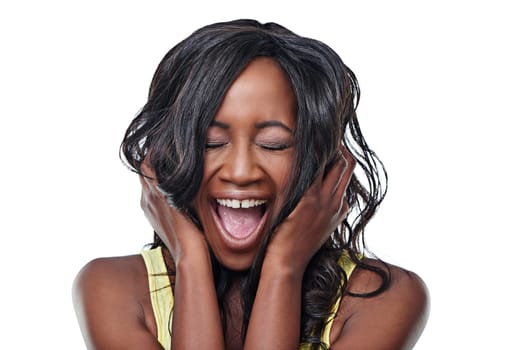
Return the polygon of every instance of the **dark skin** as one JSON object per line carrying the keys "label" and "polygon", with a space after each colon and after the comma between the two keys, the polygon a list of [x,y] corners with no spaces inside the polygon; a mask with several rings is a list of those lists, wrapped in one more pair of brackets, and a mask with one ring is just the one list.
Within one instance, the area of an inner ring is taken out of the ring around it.
{"label": "dark skin", "polygon": [[[316,179],[294,210],[275,231],[265,256],[244,346],[240,338],[241,307],[238,287],[235,283],[226,300],[232,312],[231,322],[224,338],[216,298],[209,246],[223,265],[240,272],[250,266],[259,247],[263,229],[257,229],[243,241],[229,237],[214,214],[215,198],[251,199],[264,200],[268,213],[261,223],[268,222],[283,204],[282,194],[287,182],[294,150],[292,135],[295,120],[294,97],[287,78],[271,59],[259,58],[250,63],[229,89],[209,131],[202,184],[192,205],[201,219],[204,232],[199,231],[183,214],[168,205],[156,188],[154,172],[145,164],[142,169],[147,177],[141,177],[142,191],[142,207],[147,218],[165,244],[166,263],[176,269],[176,282],[173,289],[176,311],[173,317],[172,349],[297,349],[299,344],[301,285],[304,271],[310,259],[349,212],[344,195],[356,163],[347,150],[341,147],[339,161],[326,173]],[[87,346],[91,349],[162,349],[156,338],[156,326],[149,296],[147,274],[142,258],[135,256],[99,259],[90,262],[79,274],[74,287],[75,306]],[[418,338],[425,324],[428,310],[428,297],[423,281],[415,275],[395,266],[390,266],[392,283],[388,290],[373,298],[344,297],[330,333],[331,349],[410,349]],[[348,290],[355,292],[374,291],[381,282],[376,275],[365,270],[356,270],[349,281]]]}

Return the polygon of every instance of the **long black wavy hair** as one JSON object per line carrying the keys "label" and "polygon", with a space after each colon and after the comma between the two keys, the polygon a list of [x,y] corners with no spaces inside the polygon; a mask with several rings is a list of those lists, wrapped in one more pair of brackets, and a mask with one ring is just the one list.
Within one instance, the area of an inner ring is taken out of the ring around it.
{"label": "long black wavy hair", "polygon": [[[249,62],[260,56],[269,57],[277,62],[290,81],[296,100],[295,152],[293,162],[293,172],[283,208],[272,223],[251,269],[245,273],[241,286],[244,317],[242,336],[244,340],[258,284],[264,254],[274,229],[288,216],[317,176],[336,159],[338,148],[342,142],[358,163],[346,192],[350,212],[347,218],[311,260],[303,278],[302,297],[301,341],[309,343],[315,348],[326,348],[320,339],[323,326],[336,300],[346,292],[347,278],[338,261],[345,250],[359,268],[375,271],[382,279],[381,287],[370,293],[357,295],[365,298],[380,293],[389,286],[389,273],[386,267],[371,266],[359,258],[365,251],[363,236],[365,226],[375,213],[387,190],[387,175],[381,162],[367,144],[361,132],[355,111],[359,101],[360,91],[355,75],[329,46],[319,41],[302,37],[275,23],[262,24],[254,20],[236,20],[229,22],[211,24],[196,31],[169,51],[161,61],[153,77],[147,102],[129,126],[121,146],[121,154],[130,168],[141,175],[141,164],[147,156],[156,175],[159,185],[171,205],[186,212],[198,227],[202,228],[198,217],[190,204],[198,191],[202,178],[207,130],[215,115],[228,88]],[[230,287],[232,272],[220,264],[213,254],[214,276],[225,331],[228,314],[224,298]],[[153,247],[165,246],[155,233]]]}

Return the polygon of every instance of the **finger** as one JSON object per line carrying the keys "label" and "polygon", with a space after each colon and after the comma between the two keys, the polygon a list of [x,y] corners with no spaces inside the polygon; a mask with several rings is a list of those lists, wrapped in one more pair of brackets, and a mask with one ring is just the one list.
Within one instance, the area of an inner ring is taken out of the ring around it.
{"label": "finger", "polygon": [[156,179],[156,175],[149,161],[151,156],[147,155],[140,165],[140,172],[141,170],[140,178],[143,186],[146,185],[149,190],[153,192],[157,192],[157,187],[158,183]]}
{"label": "finger", "polygon": [[148,178],[152,179],[156,179],[156,175],[152,165],[151,166],[150,158],[150,154],[148,153],[143,160],[140,165],[140,170],[141,174]]}
{"label": "finger", "polygon": [[343,175],[348,166],[348,163],[345,157],[341,154],[335,164],[331,168],[328,173],[325,177],[322,184],[323,190],[331,195],[335,194],[335,193],[339,187]]}
{"label": "finger", "polygon": [[139,176],[139,180],[141,184],[143,189],[149,189],[149,185],[146,178],[144,176],[140,175]]}
{"label": "finger", "polygon": [[344,198],[347,189],[350,183],[354,170],[356,162],[354,158],[347,149],[344,148],[341,152],[343,157],[346,161],[346,167],[340,177],[336,188],[334,188],[334,195],[336,199],[340,198],[340,199]]}
{"label": "finger", "polygon": [[343,158],[348,162],[348,166],[351,170],[352,173],[354,169],[356,164],[356,161],[352,154],[349,151],[344,145],[340,145],[339,149]]}
{"label": "finger", "polygon": [[139,179],[142,186],[143,192],[144,190],[146,191],[154,193],[156,191],[156,187],[154,183],[151,182],[154,181],[142,175],[139,175]]}

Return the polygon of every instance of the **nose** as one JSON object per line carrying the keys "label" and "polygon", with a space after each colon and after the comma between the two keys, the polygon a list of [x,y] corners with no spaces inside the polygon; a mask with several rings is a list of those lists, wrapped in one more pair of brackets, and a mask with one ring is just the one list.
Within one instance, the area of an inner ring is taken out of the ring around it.
{"label": "nose", "polygon": [[243,144],[233,145],[228,150],[220,171],[220,178],[224,181],[232,183],[238,186],[247,186],[260,180],[263,172],[252,145],[241,143]]}

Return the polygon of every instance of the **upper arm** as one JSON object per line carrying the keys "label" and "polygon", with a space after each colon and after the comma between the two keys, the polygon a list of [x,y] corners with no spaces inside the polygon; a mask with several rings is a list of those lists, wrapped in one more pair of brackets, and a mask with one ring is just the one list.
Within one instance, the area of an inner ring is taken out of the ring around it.
{"label": "upper arm", "polygon": [[79,323],[86,345],[88,349],[162,349],[151,332],[149,332],[145,324],[142,307],[136,296],[136,288],[125,262],[115,258],[107,258],[90,261],[78,274],[73,285],[73,301]]}
{"label": "upper arm", "polygon": [[369,298],[353,298],[359,300],[353,303],[354,307],[345,322],[340,335],[333,344],[332,349],[358,349],[389,350],[412,349],[417,341],[425,326],[429,312],[429,294],[423,281],[415,274],[396,267],[391,267],[391,285],[387,290],[377,296]]}

